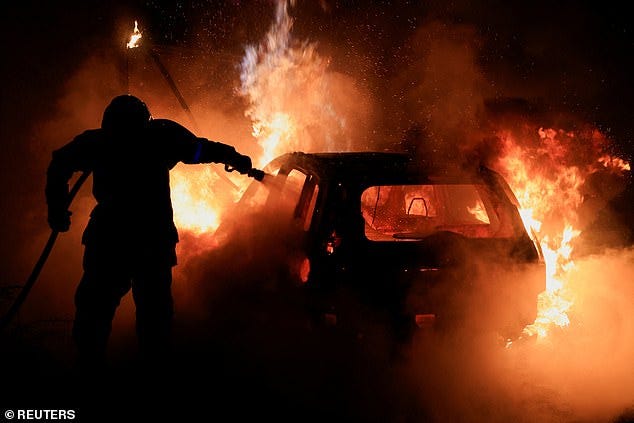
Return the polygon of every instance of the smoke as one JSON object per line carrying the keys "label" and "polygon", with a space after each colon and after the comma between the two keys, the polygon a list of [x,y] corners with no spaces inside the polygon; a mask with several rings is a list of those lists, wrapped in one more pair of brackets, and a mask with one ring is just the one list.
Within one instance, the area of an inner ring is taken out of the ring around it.
{"label": "smoke", "polygon": [[609,422],[632,415],[625,412],[634,404],[629,358],[634,352],[634,344],[631,337],[634,321],[630,311],[633,305],[631,277],[634,270],[633,253],[632,249],[623,251],[609,251],[579,259],[572,283],[576,295],[575,304],[571,312],[571,326],[555,332],[545,340],[514,343],[510,348],[496,347],[491,338],[473,333],[460,332],[460,337],[448,337],[420,336],[412,352],[410,365],[405,366],[404,373],[417,393],[422,407],[430,413],[430,421],[480,421]]}
{"label": "smoke", "polygon": [[[189,385],[192,375],[210,382],[204,392],[222,399],[219,408],[228,407],[238,416],[250,416],[253,408],[243,408],[245,399],[262,414],[284,416],[315,411],[319,417],[338,415],[358,421],[395,420],[434,422],[454,421],[493,422],[604,422],[629,421],[634,400],[630,360],[634,352],[632,307],[633,303],[634,250],[612,250],[577,258],[570,288],[575,294],[574,306],[569,312],[572,325],[552,332],[546,339],[521,339],[508,346],[489,327],[507,311],[503,302],[518,292],[502,284],[520,284],[527,276],[518,271],[511,280],[508,271],[495,273],[487,260],[472,259],[468,274],[477,289],[454,304],[469,323],[449,329],[420,328],[410,343],[393,350],[389,330],[379,326],[367,330],[361,338],[311,325],[303,297],[286,284],[294,279],[281,277],[281,269],[294,268],[298,239],[281,217],[284,207],[267,213],[244,211],[220,230],[223,235],[215,248],[188,260],[182,269],[190,283],[188,290],[197,294],[181,298],[178,313],[178,358],[174,363],[175,379],[182,390],[171,399],[187,405],[200,399],[201,393]],[[194,405],[193,413],[202,412],[202,407]]]}
{"label": "smoke", "polygon": [[476,61],[477,57],[478,37],[474,29],[467,25],[451,25],[441,22],[430,22],[418,29],[408,42],[412,44],[412,63],[397,77],[395,85],[403,92],[404,100],[402,106],[404,115],[400,121],[401,125],[412,125],[421,127],[425,135],[421,149],[447,158],[455,153],[455,148],[473,144],[482,133],[483,122],[481,116],[483,112],[484,99],[491,95],[492,91]]}

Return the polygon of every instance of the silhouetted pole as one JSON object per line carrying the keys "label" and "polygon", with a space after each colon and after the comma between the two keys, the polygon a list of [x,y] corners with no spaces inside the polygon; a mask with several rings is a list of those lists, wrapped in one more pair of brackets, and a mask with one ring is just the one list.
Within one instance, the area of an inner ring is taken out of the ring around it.
{"label": "silhouetted pole", "polygon": [[125,90],[126,94],[130,94],[129,83],[129,52],[130,48],[126,48],[125,63]]}
{"label": "silhouetted pole", "polygon": [[166,67],[163,64],[159,56],[154,49],[149,49],[149,54],[154,61],[162,75],[174,94],[182,108],[186,112],[192,123],[194,129],[198,134],[199,128],[197,122],[188,105],[177,86]]}
{"label": "silhouetted pole", "polygon": [[[163,64],[158,54],[153,48],[148,49],[150,57],[153,59],[159,70],[183,109],[188,116],[196,133],[200,133],[200,130],[196,120],[188,105],[166,67]],[[223,173],[216,168],[212,166],[220,178],[227,183],[231,185],[234,189],[239,190],[240,188]]]}

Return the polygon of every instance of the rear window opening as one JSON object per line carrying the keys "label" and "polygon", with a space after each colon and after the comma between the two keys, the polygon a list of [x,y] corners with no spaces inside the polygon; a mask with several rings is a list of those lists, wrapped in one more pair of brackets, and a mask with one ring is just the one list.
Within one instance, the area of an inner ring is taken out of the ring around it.
{"label": "rear window opening", "polygon": [[361,195],[361,209],[365,224],[365,237],[372,241],[413,241],[423,239],[437,232],[449,231],[471,238],[496,238],[515,236],[508,209],[494,194],[483,185],[473,184],[428,184],[424,185],[385,185],[368,187]]}

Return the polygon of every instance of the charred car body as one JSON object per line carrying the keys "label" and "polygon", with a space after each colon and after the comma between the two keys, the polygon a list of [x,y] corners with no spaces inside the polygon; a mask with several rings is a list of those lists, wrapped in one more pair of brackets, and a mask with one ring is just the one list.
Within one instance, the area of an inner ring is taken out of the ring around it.
{"label": "charred car body", "polygon": [[373,323],[383,324],[398,338],[408,339],[416,328],[461,325],[496,329],[506,336],[518,335],[524,326],[533,322],[537,311],[537,296],[545,287],[545,275],[539,248],[529,237],[521,221],[514,195],[500,175],[488,168],[477,166],[470,168],[435,165],[415,160],[407,154],[379,152],[339,153],[297,153],[282,155],[268,165],[264,184],[255,182],[248,188],[239,204],[240,209],[274,210],[275,219],[293,230],[279,230],[275,244],[286,244],[284,278],[292,288],[301,292],[305,307],[315,319],[358,329]]}

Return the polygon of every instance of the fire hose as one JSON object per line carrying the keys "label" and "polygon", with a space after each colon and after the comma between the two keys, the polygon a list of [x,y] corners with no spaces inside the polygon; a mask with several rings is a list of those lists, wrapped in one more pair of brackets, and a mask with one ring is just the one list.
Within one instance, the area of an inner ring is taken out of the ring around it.
{"label": "fire hose", "polygon": [[[0,318],[0,330],[3,330],[8,325],[18,312],[26,299],[31,289],[35,283],[43,267],[47,260],[59,234],[60,231],[52,230],[39,258],[33,268],[29,277],[11,306],[7,313]],[[91,172],[83,172],[74,184],[69,192],[67,203],[67,208],[69,207],[82,185],[90,175]]]}
{"label": "fire hose", "polygon": [[[42,251],[27,280],[16,298],[7,312],[0,319],[0,331],[4,330],[9,324],[18,312],[29,294],[50,254],[60,232],[53,229]],[[90,176],[91,172],[87,171],[82,173],[72,187],[67,198],[67,208],[70,206],[74,198],[86,180]],[[258,181],[262,181],[265,175],[263,171],[252,167],[247,173],[247,176],[253,178]],[[236,169],[225,164],[225,170],[230,173]]]}

